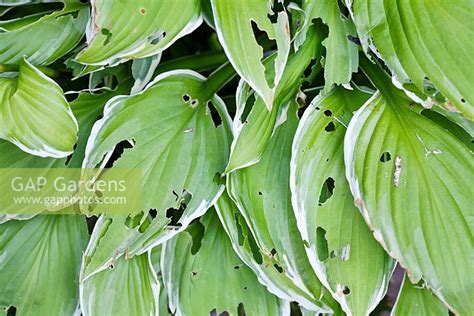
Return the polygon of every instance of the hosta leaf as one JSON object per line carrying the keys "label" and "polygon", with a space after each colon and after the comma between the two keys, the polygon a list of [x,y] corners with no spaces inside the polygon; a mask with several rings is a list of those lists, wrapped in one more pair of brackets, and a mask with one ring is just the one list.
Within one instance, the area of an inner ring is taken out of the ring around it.
{"label": "hosta leaf", "polygon": [[[82,281],[80,286],[81,306],[82,311],[85,316],[92,315],[158,315],[160,288],[155,271],[153,269],[148,252],[131,258],[120,258],[110,268]],[[83,262],[82,273],[87,263]]]}
{"label": "hosta leaf", "polygon": [[306,254],[303,241],[299,233],[291,204],[291,197],[289,185],[291,149],[292,140],[298,123],[296,112],[297,106],[293,103],[288,110],[287,120],[275,130],[275,134],[270,141],[260,161],[256,164],[247,168],[238,170],[228,175],[227,189],[230,195],[237,205],[255,239],[259,249],[267,263],[273,266],[292,280],[294,284],[313,298],[313,304],[320,308],[320,311],[329,311],[330,309],[325,302],[319,301],[325,290],[315,275]]}
{"label": "hosta leaf", "polygon": [[472,26],[474,7],[473,1],[467,0],[456,1],[455,5],[449,1],[418,1],[405,4],[398,1],[354,0],[352,6],[353,16],[360,36],[367,45],[371,44],[373,49],[379,53],[390,68],[398,82],[404,86],[414,84],[425,99],[429,97],[433,97],[430,82],[460,111],[469,119],[474,120],[474,91],[470,83],[474,81],[474,72],[466,69],[474,69],[474,62],[470,55],[474,48],[474,30]]}
{"label": "hosta leaf", "polygon": [[368,64],[363,67],[381,92],[377,92],[356,114],[350,123],[345,139],[345,154],[346,174],[357,205],[378,240],[401,265],[406,268],[413,283],[417,283],[422,277],[430,289],[454,311],[460,314],[467,314],[474,309],[474,279],[471,272],[474,258],[474,210],[471,204],[473,171],[472,166],[472,153],[467,146],[449,132],[410,108],[411,101],[401,92],[392,86],[389,78],[374,71]]}
{"label": "hosta leaf", "polygon": [[[241,81],[239,85],[236,98],[237,100],[237,112],[233,126],[234,139],[231,148],[231,153],[226,172],[231,172],[235,170],[249,166],[258,162],[270,139],[274,132],[276,125],[284,121],[289,102],[294,101],[297,97],[297,93],[304,80],[304,72],[313,60],[318,58],[320,54],[322,37],[320,33],[315,31],[315,29],[310,29],[308,39],[300,48],[298,52],[290,55],[287,65],[283,73],[282,78],[276,89],[276,97],[274,106],[269,112],[262,98],[256,94],[252,93],[248,84]],[[245,113],[251,98],[256,98],[249,113]],[[271,55],[265,62],[267,64],[273,62],[275,55]]]}
{"label": "hosta leaf", "polygon": [[[318,310],[318,306],[314,302],[314,296],[306,290],[299,287],[292,279],[291,275],[282,273],[273,265],[268,263],[274,261],[273,255],[264,253],[259,251],[257,244],[249,227],[235,204],[225,191],[217,202],[215,207],[222,225],[230,239],[233,249],[244,263],[254,271],[258,278],[259,282],[266,286],[268,291],[285,300],[294,301],[312,310]],[[334,302],[332,306],[338,303]]]}
{"label": "hosta leaf", "polygon": [[[217,0],[211,0],[217,34],[227,56],[239,75],[252,87],[263,100],[268,109],[271,110],[275,95],[275,88],[280,80],[287,61],[290,45],[290,36],[288,16],[285,12],[278,12],[276,23],[272,23],[268,16],[274,14],[271,0],[243,0],[239,1]],[[259,29],[265,32],[269,39],[276,40],[277,48],[277,53],[274,63],[274,75],[268,82],[265,75],[266,69],[261,61],[263,57],[263,49],[258,43],[253,32],[252,23]]]}
{"label": "hosta leaf", "polygon": [[0,38],[0,63],[9,64],[21,64],[25,55],[31,63],[35,65],[46,65],[50,64],[73,49],[79,42],[84,34],[87,22],[89,17],[88,6],[85,4],[77,3],[67,3],[64,9],[45,15],[29,16],[22,18],[9,21],[0,21]]}
{"label": "hosta leaf", "polygon": [[141,59],[137,59],[133,61],[132,66],[132,74],[135,80],[135,83],[132,89],[131,93],[133,94],[142,91],[152,78],[153,74],[161,59],[161,54],[157,54],[152,56]]}
{"label": "hosta leaf", "polygon": [[0,264],[0,308],[7,310],[11,306],[16,307],[16,315],[72,315],[77,311],[79,304],[79,271],[82,252],[87,242],[88,235],[84,217],[69,215],[41,215],[27,221],[10,221],[0,225],[0,251],[1,255]]}
{"label": "hosta leaf", "polygon": [[[204,78],[191,71],[176,71],[160,75],[142,93],[131,96],[120,96],[113,99],[106,106],[103,119],[96,123],[89,141],[83,167],[94,167],[108,160],[103,158],[113,152],[114,145],[127,140],[133,142],[133,148],[126,149],[119,159],[114,162],[113,168],[133,168],[142,170],[142,184],[141,193],[143,217],[137,225],[126,225],[127,216],[100,219],[92,236],[93,242],[89,246],[85,256],[93,256],[85,276],[107,267],[118,257],[126,251],[130,255],[139,254],[171,237],[189,224],[194,219],[202,215],[213,203],[224,189],[220,176],[224,169],[227,161],[229,130],[229,118],[221,99],[215,95],[209,95]],[[223,123],[216,128],[210,113],[210,108],[216,109]],[[157,210],[157,215],[153,220],[147,219],[149,209]]]}
{"label": "hosta leaf", "polygon": [[72,153],[73,147],[77,140],[78,124],[64,96],[62,89],[52,80],[32,65],[26,59],[20,64],[19,76],[15,78],[0,78],[0,97],[3,101],[0,105],[0,137],[13,143],[28,153],[43,157],[64,157]]}
{"label": "hosta leaf", "polygon": [[310,17],[318,17],[322,19],[325,24],[329,27],[329,32],[328,36],[323,43],[326,49],[326,55],[324,63],[325,92],[329,92],[333,85],[341,85],[349,83],[352,77],[352,73],[357,71],[358,65],[358,45],[354,42],[353,38],[355,38],[357,33],[353,22],[349,19],[344,18],[341,14],[337,1],[321,1],[305,0],[304,4]]}
{"label": "hosta leaf", "polygon": [[103,65],[114,64],[131,59],[143,58],[158,54],[170,46],[178,39],[190,33],[202,23],[200,0],[183,0],[167,1],[145,0],[138,1],[134,0],[117,1],[101,0],[92,0],[92,20],[87,31],[88,45],[86,49],[79,53],[76,59],[79,63],[94,65]]}
{"label": "hosta leaf", "polygon": [[[54,168],[80,168],[84,157],[86,144],[93,124],[100,115],[106,102],[113,96],[130,88],[125,84],[120,86],[115,90],[106,92],[101,94],[92,94],[84,92],[79,95],[77,99],[71,102],[71,108],[79,123],[79,129],[77,145],[75,150],[69,161],[65,158],[58,159],[52,158],[44,158],[31,155],[23,151],[11,143],[3,140],[0,140],[0,168],[42,168],[45,173],[45,177],[48,177],[48,170]],[[0,215],[0,223],[16,218],[21,219],[27,219],[42,211],[33,206],[28,209],[22,209],[23,212],[28,211],[27,214],[19,215],[8,214]],[[7,192],[11,190],[10,183],[0,183],[0,192]]]}
{"label": "hosta leaf", "polygon": [[220,315],[225,312],[231,315],[289,315],[289,303],[281,300],[267,292],[266,288],[259,283],[255,275],[239,258],[233,251],[231,244],[214,211],[210,211],[197,222],[193,223],[187,230],[164,244],[162,258],[162,271],[164,283],[170,300],[170,310],[177,315],[207,315],[211,314]]}
{"label": "hosta leaf", "polygon": [[393,316],[415,315],[420,316],[439,316],[443,315],[447,316],[449,314],[447,308],[427,289],[410,283],[409,278],[405,277],[396,302],[391,314]]}
{"label": "hosta leaf", "polygon": [[358,109],[370,96],[358,90],[349,91],[338,87],[325,96],[318,96],[304,113],[297,130],[293,144],[290,181],[292,192],[292,200],[299,229],[303,238],[310,244],[306,250],[315,271],[320,279],[340,303],[345,312],[350,315],[368,315],[378,304],[385,294],[394,265],[395,264],[373,237],[369,229],[355,206],[344,172],[344,158],[343,151],[346,128],[354,110]]}

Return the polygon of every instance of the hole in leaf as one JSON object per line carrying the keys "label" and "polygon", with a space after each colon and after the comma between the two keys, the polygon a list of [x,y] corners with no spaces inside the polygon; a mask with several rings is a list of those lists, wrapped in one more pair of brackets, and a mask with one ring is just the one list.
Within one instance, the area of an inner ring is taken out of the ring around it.
{"label": "hole in leaf", "polygon": [[189,95],[186,94],[182,96],[184,102],[189,102],[190,98],[191,99]]}
{"label": "hole in leaf", "polygon": [[240,269],[240,266],[236,265],[237,266],[232,267],[237,270]]}
{"label": "hole in leaf", "polygon": [[343,288],[342,292],[345,296],[346,295],[350,294],[350,289],[349,287],[345,285]]}
{"label": "hole in leaf", "polygon": [[112,35],[111,31],[105,28],[103,28],[102,27],[101,32],[105,37],[106,35],[106,37],[103,43],[104,46],[108,44],[110,42]]}
{"label": "hole in leaf", "polygon": [[332,111],[330,110],[326,110],[325,109],[324,114],[328,117],[332,116]]}
{"label": "hole in leaf", "polygon": [[391,154],[388,152],[383,152],[380,158],[380,162],[385,163],[383,162],[387,162],[391,160]]}
{"label": "hole in leaf", "polygon": [[116,145],[110,158],[107,162],[105,166],[105,168],[110,168],[113,166],[114,162],[118,160],[123,154],[126,150],[126,149],[133,148],[132,142],[133,143],[135,142],[133,141],[123,140]]}
{"label": "hole in leaf", "polygon": [[349,41],[357,45],[361,45],[361,42],[359,38],[357,37],[351,36],[353,35],[348,35],[347,37]]}
{"label": "hole in leaf", "polygon": [[258,191],[258,195],[262,196],[264,194],[260,191]]}
{"label": "hole in leaf", "polygon": [[[262,48],[263,52],[267,51],[276,47],[276,41],[269,38],[267,33],[263,30],[259,28],[258,24],[252,20],[251,25],[253,33],[258,45]],[[274,84],[273,80],[267,80],[273,76],[269,75],[275,73],[275,62],[268,62],[264,64],[265,70],[265,74],[267,79],[266,81],[270,88],[274,88]],[[265,57],[263,53],[262,61]]]}
{"label": "hole in leaf", "polygon": [[130,215],[125,219],[125,226],[130,229],[134,229],[139,226],[143,217],[144,213],[142,212],[139,213],[134,216]]}
{"label": "hole in leaf", "polygon": [[222,124],[222,120],[219,114],[212,101],[208,101],[207,104],[207,106],[210,112],[212,120],[213,120],[215,127],[217,127],[221,125]]}
{"label": "hole in leaf", "polygon": [[237,311],[237,315],[240,316],[246,316],[246,313],[245,308],[243,303],[242,302],[238,304]]}
{"label": "hole in leaf", "polygon": [[330,177],[326,179],[325,183],[324,183],[320,192],[319,203],[320,206],[326,202],[333,194],[333,193],[335,186],[335,180],[331,177]]}
{"label": "hole in leaf", "polygon": [[187,231],[188,231],[192,238],[192,241],[191,254],[194,255],[198,252],[201,246],[201,243],[204,236],[205,231],[205,227],[200,221],[196,221],[191,225],[189,227]]}
{"label": "hole in leaf", "polygon": [[465,103],[465,99],[463,97],[461,100],[462,103]]}
{"label": "hole in leaf", "polygon": [[325,128],[326,133],[327,132],[331,132],[335,131],[335,124],[333,122],[329,122]]}
{"label": "hole in leaf", "polygon": [[328,258],[328,244],[326,238],[326,232],[323,228],[318,226],[316,230],[316,247],[318,258],[319,260],[324,261]]}
{"label": "hole in leaf", "polygon": [[10,306],[7,311],[6,314],[8,316],[15,316],[17,312],[17,308],[14,306]]}
{"label": "hole in leaf", "polygon": [[276,270],[280,273],[283,273],[284,270],[283,269],[281,266],[275,263],[274,266]]}

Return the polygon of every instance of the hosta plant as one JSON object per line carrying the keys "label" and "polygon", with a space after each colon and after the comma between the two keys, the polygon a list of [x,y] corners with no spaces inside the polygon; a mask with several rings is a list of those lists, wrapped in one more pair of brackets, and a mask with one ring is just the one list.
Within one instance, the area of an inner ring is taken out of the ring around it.
{"label": "hosta plant", "polygon": [[0,313],[6,315],[375,315],[474,315],[474,210],[473,204],[474,74],[474,1],[326,0],[0,0]]}

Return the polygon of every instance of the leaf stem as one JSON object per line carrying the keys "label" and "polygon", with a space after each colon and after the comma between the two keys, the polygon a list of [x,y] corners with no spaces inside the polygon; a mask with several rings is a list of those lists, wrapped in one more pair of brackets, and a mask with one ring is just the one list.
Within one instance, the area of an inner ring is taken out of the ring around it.
{"label": "leaf stem", "polygon": [[232,79],[236,76],[236,72],[230,62],[227,62],[212,73],[208,78],[205,84],[205,90],[206,95],[210,98],[221,89]]}

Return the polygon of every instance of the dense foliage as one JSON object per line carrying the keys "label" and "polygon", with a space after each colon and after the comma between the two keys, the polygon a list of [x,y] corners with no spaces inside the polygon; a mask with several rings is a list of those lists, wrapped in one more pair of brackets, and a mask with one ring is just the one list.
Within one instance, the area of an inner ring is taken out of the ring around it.
{"label": "dense foliage", "polygon": [[[89,0],[0,0],[0,173],[27,168],[49,175],[80,168],[80,180],[95,182],[116,172],[141,174],[134,208],[123,214],[92,203],[61,208],[27,206],[13,211],[0,203],[0,314],[11,315],[308,315],[326,314],[349,315],[474,315],[474,212],[473,203],[474,71],[474,0],[419,0]],[[2,196],[10,189],[8,183],[0,183]]]}

